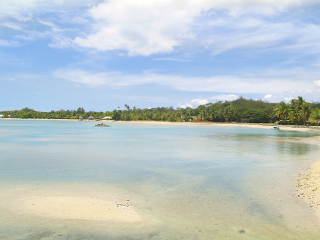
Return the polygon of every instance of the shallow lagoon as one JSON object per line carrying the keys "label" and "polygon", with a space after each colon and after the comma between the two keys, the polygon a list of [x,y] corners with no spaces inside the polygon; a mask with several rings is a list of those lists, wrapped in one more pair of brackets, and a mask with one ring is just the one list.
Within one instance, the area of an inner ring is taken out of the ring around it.
{"label": "shallow lagoon", "polygon": [[[111,122],[111,128],[95,128],[93,122],[35,120],[0,120],[0,209],[3,214],[0,217],[0,239],[299,239],[317,239],[320,233],[319,221],[305,204],[292,196],[295,191],[294,179],[299,169],[304,169],[319,158],[320,150],[316,146],[293,143],[290,139],[315,136],[309,133],[263,129],[190,125],[166,125],[123,123]],[[20,211],[14,203],[23,197],[56,194],[63,194],[91,197],[108,195],[112,199],[129,200],[134,208],[144,219],[140,222],[104,221],[69,219],[61,219]]]}

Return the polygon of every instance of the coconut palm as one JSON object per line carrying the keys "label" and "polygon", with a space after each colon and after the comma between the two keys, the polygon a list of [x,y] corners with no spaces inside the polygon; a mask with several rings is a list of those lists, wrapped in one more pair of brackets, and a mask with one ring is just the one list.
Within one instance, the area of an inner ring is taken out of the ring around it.
{"label": "coconut palm", "polygon": [[301,115],[303,119],[304,124],[306,124],[306,122],[307,122],[309,118],[311,113],[311,109],[312,107],[310,103],[303,101],[305,102],[302,102],[301,108],[300,112],[301,110]]}
{"label": "coconut palm", "polygon": [[313,110],[311,114],[311,116],[313,119],[318,121],[319,123],[320,121],[320,109],[317,108]]}
{"label": "coconut palm", "polygon": [[287,120],[288,116],[288,111],[289,109],[288,104],[287,104],[283,101],[279,103],[278,103],[274,109],[275,114],[278,119],[283,120]]}

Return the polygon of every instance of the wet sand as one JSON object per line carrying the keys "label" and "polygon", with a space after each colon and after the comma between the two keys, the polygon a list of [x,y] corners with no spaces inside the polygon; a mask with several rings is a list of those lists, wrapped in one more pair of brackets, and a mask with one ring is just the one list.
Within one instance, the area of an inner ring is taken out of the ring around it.
{"label": "wet sand", "polygon": [[320,219],[320,160],[319,160],[312,164],[311,168],[306,171],[305,173],[299,174],[299,178],[297,182],[297,193],[294,195],[307,203],[314,211],[318,216]]}
{"label": "wet sand", "polygon": [[130,201],[125,202],[121,201],[113,201],[96,197],[77,196],[62,194],[60,195],[51,195],[29,196],[22,199],[16,203],[15,209],[18,211],[45,217],[53,218],[66,219],[100,220],[105,221],[130,222],[138,222],[142,220],[141,216],[135,211]]}
{"label": "wet sand", "polygon": [[99,189],[88,186],[81,186],[75,185],[71,186],[63,185],[58,186],[34,187],[29,187],[16,189],[12,187],[8,186],[7,190],[3,189],[1,196],[0,207],[10,212],[15,214],[41,217],[59,220],[89,220],[102,221],[123,224],[128,224],[149,225],[155,223],[146,214],[137,212],[134,205],[139,204],[136,196],[112,188],[106,189],[105,188]]}

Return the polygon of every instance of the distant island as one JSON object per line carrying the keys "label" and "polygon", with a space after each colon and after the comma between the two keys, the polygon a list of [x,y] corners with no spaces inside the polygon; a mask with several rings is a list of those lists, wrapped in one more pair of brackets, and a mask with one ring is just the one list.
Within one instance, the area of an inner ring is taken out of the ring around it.
{"label": "distant island", "polygon": [[320,126],[320,102],[312,103],[306,102],[301,96],[296,99],[292,99],[289,103],[282,102],[278,103],[270,103],[260,100],[246,99],[241,97],[236,100],[232,101],[219,102],[202,105],[194,109],[190,108],[181,108],[175,109],[172,107],[162,107],[141,109],[136,107],[130,108],[126,103],[125,110],[116,109],[112,111],[100,112],[91,111],[87,112],[81,107],[76,110],[64,110],[45,112],[36,111],[27,107],[20,110],[6,111],[0,112],[0,118],[44,119],[58,119],[93,120],[150,121],[188,122],[232,122],[255,123],[276,123],[280,125],[305,125]]}

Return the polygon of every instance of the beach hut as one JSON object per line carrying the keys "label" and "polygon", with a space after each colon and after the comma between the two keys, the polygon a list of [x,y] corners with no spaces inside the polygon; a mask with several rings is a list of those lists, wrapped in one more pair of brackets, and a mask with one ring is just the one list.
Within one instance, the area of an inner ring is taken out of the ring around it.
{"label": "beach hut", "polygon": [[83,117],[81,116],[77,119],[80,121],[84,120],[83,119]]}
{"label": "beach hut", "polygon": [[4,116],[5,115],[0,115],[0,118],[3,118]]}
{"label": "beach hut", "polygon": [[88,119],[89,120],[94,120],[94,117],[93,116],[89,116]]}

